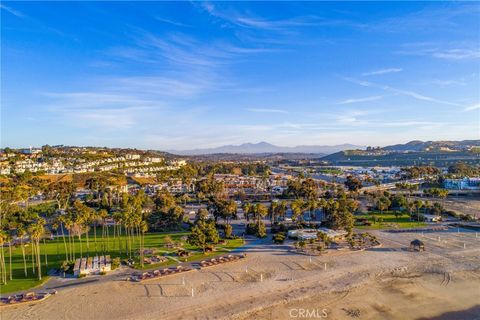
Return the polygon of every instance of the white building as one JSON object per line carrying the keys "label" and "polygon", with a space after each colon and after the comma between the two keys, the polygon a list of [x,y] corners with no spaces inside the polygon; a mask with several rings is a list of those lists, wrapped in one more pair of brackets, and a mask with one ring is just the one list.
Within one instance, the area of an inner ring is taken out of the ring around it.
{"label": "white building", "polygon": [[38,148],[34,148],[30,146],[30,147],[25,149],[21,149],[21,152],[24,154],[37,154],[42,152],[42,150]]}
{"label": "white building", "polygon": [[140,159],[140,155],[136,154],[127,154],[126,156],[125,154],[125,159],[131,160],[135,160]]}
{"label": "white building", "polygon": [[480,190],[480,178],[476,177],[474,178],[452,179],[445,179],[443,184],[445,189],[458,190]]}

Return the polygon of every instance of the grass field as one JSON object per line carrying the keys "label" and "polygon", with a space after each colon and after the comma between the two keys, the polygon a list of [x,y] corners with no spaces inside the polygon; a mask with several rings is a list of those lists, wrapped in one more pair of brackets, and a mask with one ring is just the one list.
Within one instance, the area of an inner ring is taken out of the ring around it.
{"label": "grass field", "polygon": [[[393,211],[385,211],[384,213],[378,212],[372,212],[368,214],[356,215],[355,214],[355,218],[365,218],[369,220],[372,224],[371,226],[361,226],[355,225],[355,228],[362,229],[386,229],[407,228],[411,228],[422,227],[426,225],[424,222],[411,221],[409,216],[405,214],[402,215],[397,218]],[[374,217],[380,218],[384,221],[381,222],[374,222]]]}
{"label": "grass field", "polygon": [[[0,294],[30,289],[40,285],[48,279],[48,270],[60,267],[65,258],[65,247],[62,237],[58,237],[53,240],[46,240],[45,244],[41,243],[42,281],[39,281],[36,274],[33,274],[32,267],[32,257],[31,255],[32,249],[29,243],[24,246],[28,273],[26,278],[24,272],[24,264],[21,246],[12,247],[12,270],[13,280],[9,280],[6,285],[0,285]],[[165,247],[165,238],[168,234],[175,241],[181,241],[182,236],[187,236],[189,232],[178,232],[174,233],[147,233],[145,236],[145,248],[155,248],[161,253],[166,253],[170,261],[155,265],[151,264],[143,268],[152,268],[156,266],[169,265],[178,263],[177,257],[172,253],[177,250]],[[108,246],[104,252],[113,258],[118,257],[122,258],[127,258],[125,251],[125,237],[120,238],[121,242],[120,245],[117,236],[115,240],[111,234],[108,240],[102,241],[101,237],[97,236],[97,252],[103,255],[102,245]],[[186,261],[192,261],[206,256],[210,256],[222,254],[242,245],[243,239],[236,239],[227,241],[226,245],[218,245],[216,251],[204,255],[200,249],[183,242],[183,248],[194,252]],[[90,233],[89,240],[89,250],[87,250],[86,237],[82,236],[82,249],[84,258],[88,253],[91,257],[95,255],[94,233]],[[5,255],[5,263],[8,271],[10,267],[9,248],[4,246],[3,251]],[[75,244],[76,259],[80,257],[80,244],[77,237]],[[100,230],[97,230],[97,235],[101,235]],[[119,244],[122,248],[121,253],[119,250]],[[48,265],[45,264],[45,254]],[[136,244],[132,247],[137,248]],[[136,267],[140,268],[139,263]]]}

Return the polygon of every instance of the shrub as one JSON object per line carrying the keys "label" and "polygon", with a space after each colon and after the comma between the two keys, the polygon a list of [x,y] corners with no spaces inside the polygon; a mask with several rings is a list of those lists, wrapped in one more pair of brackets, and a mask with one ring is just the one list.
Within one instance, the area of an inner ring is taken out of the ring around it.
{"label": "shrub", "polygon": [[348,239],[348,242],[351,248],[353,249],[355,246],[355,240],[353,238],[349,238],[351,239]]}
{"label": "shrub", "polygon": [[286,232],[288,229],[285,225],[281,223],[276,222],[272,225],[271,230],[271,232],[274,233],[282,232]]}
{"label": "shrub", "polygon": [[284,243],[286,236],[286,234],[282,232],[278,232],[280,233],[276,233],[273,237],[273,242],[277,244],[281,244]]}
{"label": "shrub", "polygon": [[75,262],[69,261],[63,261],[61,266],[60,269],[62,271],[66,273],[71,274],[73,273],[74,263]]}
{"label": "shrub", "polygon": [[304,249],[306,244],[305,241],[302,240],[298,242],[298,246],[301,247],[299,248],[303,250]]}
{"label": "shrub", "polygon": [[253,235],[258,236],[256,237],[262,238],[266,237],[267,233],[266,234],[266,229],[265,224],[261,221],[258,223],[249,223],[246,227],[246,234]]}
{"label": "shrub", "polygon": [[266,237],[267,235],[265,224],[261,221],[258,224],[257,237],[262,238]]}
{"label": "shrub", "polygon": [[246,230],[246,234],[251,235],[255,235],[257,232],[257,225],[254,223],[249,223],[248,225],[247,223]]}
{"label": "shrub", "polygon": [[461,220],[464,221],[474,221],[474,219],[471,215],[465,214],[461,214],[460,217]]}
{"label": "shrub", "polygon": [[232,237],[232,233],[233,229],[231,225],[229,224],[225,224],[224,227],[225,238],[227,239],[231,239]]}
{"label": "shrub", "polygon": [[190,251],[189,253],[188,251],[183,249],[179,249],[178,251],[177,249],[176,255],[180,257],[188,257],[190,255]]}
{"label": "shrub", "polygon": [[111,264],[111,269],[113,270],[117,269],[120,265],[120,258],[118,257],[114,258],[113,257]]}
{"label": "shrub", "polygon": [[171,236],[167,235],[164,239],[164,244],[165,242],[166,247],[173,247],[175,244]]}

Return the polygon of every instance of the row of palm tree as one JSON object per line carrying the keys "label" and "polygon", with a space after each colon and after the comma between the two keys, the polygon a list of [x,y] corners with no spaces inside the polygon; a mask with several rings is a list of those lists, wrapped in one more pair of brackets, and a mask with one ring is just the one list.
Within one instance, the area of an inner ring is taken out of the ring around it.
{"label": "row of palm tree", "polygon": [[[12,202],[1,201],[0,226],[0,283],[4,284],[13,279],[12,264],[12,250],[16,241],[22,249],[24,277],[29,277],[29,271],[25,246],[30,243],[31,258],[27,258],[31,264],[31,272],[41,280],[43,266],[48,269],[48,257],[46,249],[42,254],[42,249],[46,244],[46,238],[49,233],[63,240],[57,241],[57,258],[60,252],[59,243],[63,242],[63,249],[65,256],[65,261],[73,261],[77,258],[89,257],[94,252],[96,256],[99,252],[105,254],[114,250],[118,250],[119,255],[124,254],[131,258],[135,255],[136,250],[140,251],[140,260],[143,265],[143,257],[144,237],[148,229],[147,219],[148,213],[145,208],[147,198],[141,190],[137,195],[128,195],[124,196],[125,201],[121,202],[119,207],[115,208],[113,213],[109,214],[107,210],[91,208],[81,201],[76,200],[63,206],[56,211],[55,215],[47,218],[48,222],[37,213],[33,213],[27,208],[23,208]],[[109,238],[112,234],[107,219],[113,218],[113,241]],[[100,224],[102,229],[99,246],[97,228]],[[93,249],[90,236],[93,226]],[[8,254],[6,254],[4,248],[8,248]],[[8,256],[8,268],[6,261]]]}
{"label": "row of palm tree", "polygon": [[[37,216],[32,219],[19,224],[19,222],[11,219],[1,219],[2,230],[0,232],[0,284],[6,284],[8,280],[13,280],[12,263],[12,250],[14,239],[15,237],[19,239],[22,252],[25,278],[28,276],[28,272],[26,254],[24,243],[25,236],[30,239],[31,247],[31,266],[33,274],[37,273],[39,281],[42,279],[42,275],[41,268],[42,268],[41,253],[40,247],[42,238],[45,232],[45,220],[42,218]],[[4,247],[8,246],[9,267],[6,267]],[[45,265],[49,264],[45,255]],[[16,214],[15,217],[26,217]]]}

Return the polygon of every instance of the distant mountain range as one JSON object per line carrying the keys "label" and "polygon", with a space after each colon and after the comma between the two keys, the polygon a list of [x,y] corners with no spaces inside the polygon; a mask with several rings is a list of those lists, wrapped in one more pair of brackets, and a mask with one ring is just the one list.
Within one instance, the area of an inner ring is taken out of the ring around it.
{"label": "distant mountain range", "polygon": [[413,152],[432,151],[439,151],[458,150],[465,150],[471,147],[476,146],[480,146],[480,140],[474,140],[452,141],[423,141],[415,140],[409,142],[405,144],[399,144],[388,146],[381,149],[389,151],[408,152],[407,151]]}
{"label": "distant mountain range", "polygon": [[428,165],[433,163],[436,165],[445,167],[459,161],[461,161],[472,164],[478,164],[480,159],[480,140],[465,140],[461,141],[411,141],[407,143],[388,146],[381,148],[369,148],[361,150],[357,149],[345,150],[322,157],[321,159],[335,165],[363,165],[367,166],[390,165],[402,166],[409,165]]}
{"label": "distant mountain range", "polygon": [[303,145],[292,147],[286,147],[278,146],[265,142],[260,142],[258,143],[246,143],[239,145],[229,145],[213,148],[186,150],[177,151],[179,150],[169,150],[168,152],[178,155],[197,155],[220,154],[264,154],[287,153],[300,153],[324,155],[350,149],[363,149],[366,147],[350,144],[346,144],[329,146],[315,145]]}
{"label": "distant mountain range", "polygon": [[[305,154],[328,155],[349,150],[365,150],[367,147],[350,144],[345,144],[329,146],[323,145],[301,145],[293,147],[288,147],[278,146],[265,142],[257,143],[246,143],[239,145],[227,145],[214,148],[210,148],[186,150],[169,150],[168,152],[177,155],[185,155],[196,156],[201,155],[224,154],[288,154],[290,153]],[[422,141],[417,140],[402,144],[392,145],[377,149],[389,152],[421,152],[444,151],[455,151],[466,150],[473,146],[480,146],[480,140],[446,141]]]}

